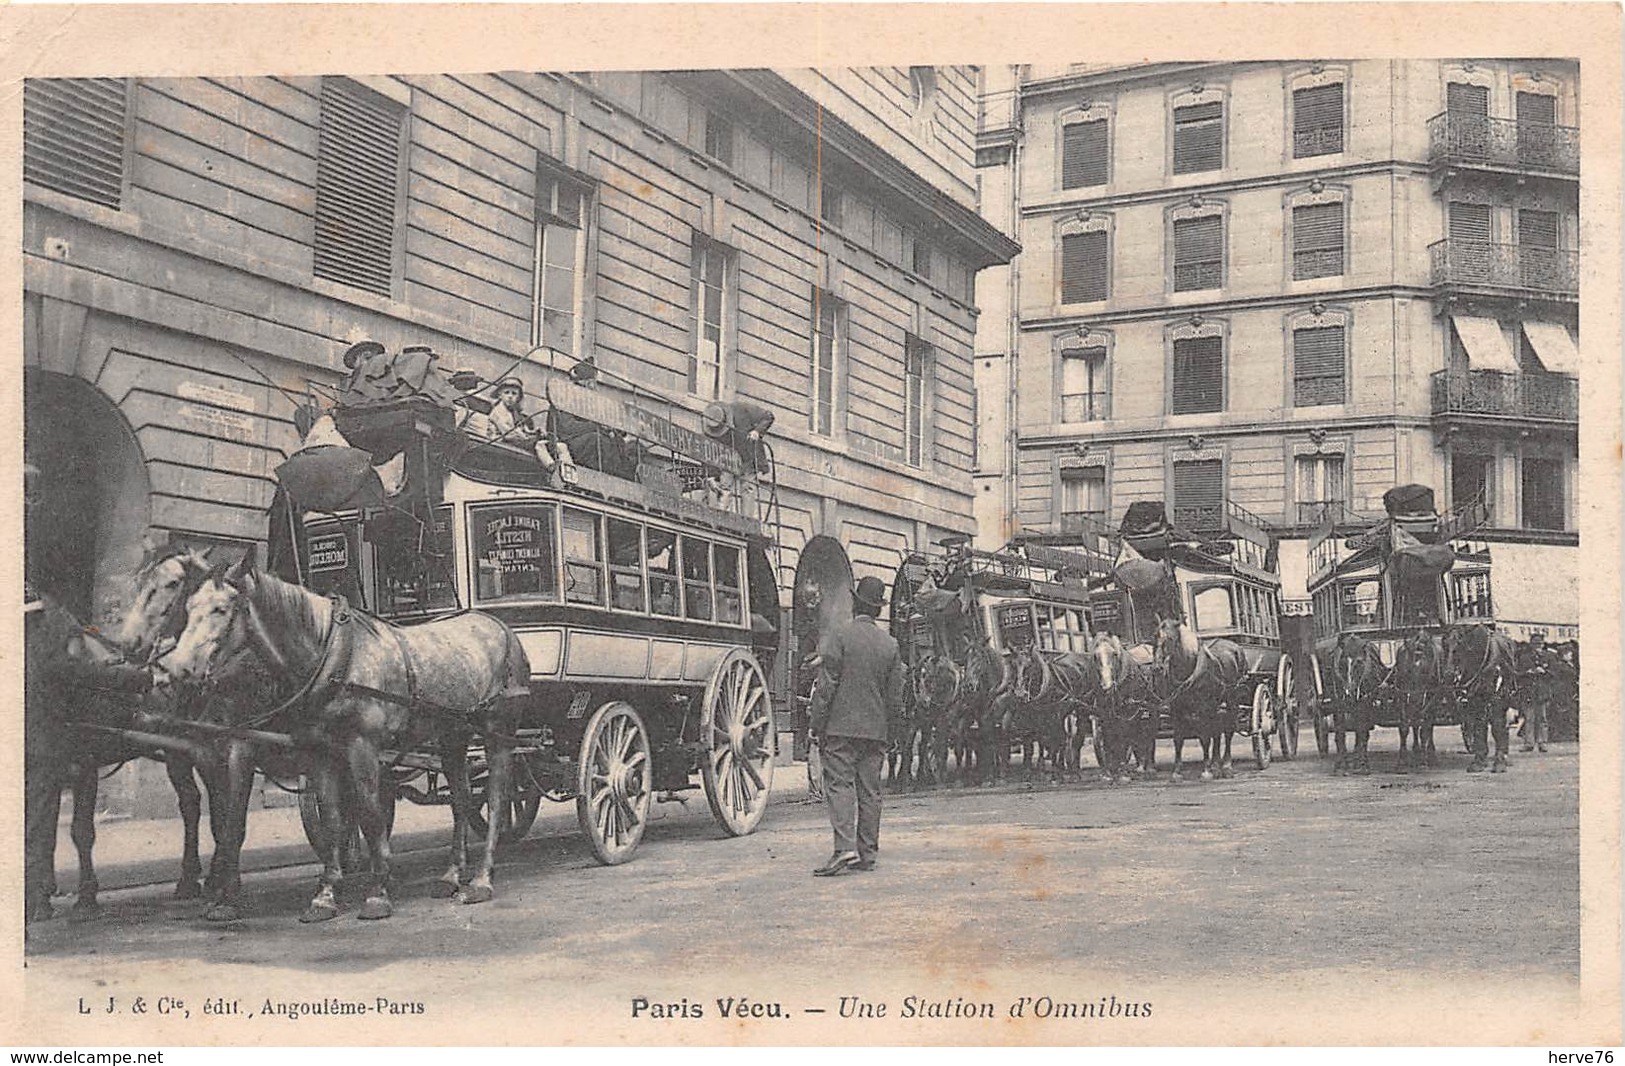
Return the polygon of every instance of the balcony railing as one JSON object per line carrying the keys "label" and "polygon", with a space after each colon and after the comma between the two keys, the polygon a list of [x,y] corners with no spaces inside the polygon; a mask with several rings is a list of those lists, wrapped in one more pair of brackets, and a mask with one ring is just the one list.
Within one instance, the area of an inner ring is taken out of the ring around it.
{"label": "balcony railing", "polygon": [[1224,519],[1225,512],[1222,503],[1209,505],[1176,505],[1173,509],[1172,520],[1174,525],[1196,533],[1216,533],[1225,530]]}
{"label": "balcony railing", "polygon": [[1429,246],[1432,284],[1436,286],[1490,287],[1571,296],[1578,295],[1578,252],[1527,245],[1493,243],[1448,237]]}
{"label": "balcony railing", "polygon": [[1109,533],[1106,512],[1102,510],[1087,510],[1085,511],[1062,512],[1059,517],[1059,532],[1068,534],[1077,533],[1095,533],[1102,534]]}
{"label": "balcony railing", "polygon": [[1484,415],[1572,423],[1578,423],[1578,380],[1572,376],[1547,373],[1507,373],[1486,370],[1458,371],[1446,369],[1432,374],[1432,411],[1434,415]]}
{"label": "balcony railing", "polygon": [[1574,128],[1496,118],[1464,112],[1445,111],[1429,120],[1430,160],[1435,163],[1488,166],[1578,175],[1580,158],[1578,130]]}

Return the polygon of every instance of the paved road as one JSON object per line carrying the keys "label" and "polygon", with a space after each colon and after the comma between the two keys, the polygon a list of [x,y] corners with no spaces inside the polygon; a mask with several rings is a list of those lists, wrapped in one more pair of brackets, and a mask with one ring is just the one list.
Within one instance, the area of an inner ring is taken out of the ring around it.
{"label": "paved road", "polygon": [[[150,882],[104,895],[106,916],[80,925],[58,919],[30,930],[30,1015],[49,1028],[104,1024],[77,1016],[78,998],[177,995],[195,1017],[142,1018],[179,1043],[208,1037],[294,1043],[357,1032],[354,1020],[264,1018],[265,998],[388,997],[424,1002],[425,1014],[367,1018],[382,1040],[647,1041],[1059,1040],[1069,1042],[1432,1040],[1461,1026],[1463,1039],[1537,1040],[1579,992],[1578,746],[1518,758],[1508,775],[1470,775],[1451,742],[1442,769],[1402,776],[1385,773],[1392,747],[1377,747],[1379,772],[1363,779],[1331,775],[1306,734],[1301,760],[1211,783],[1011,787],[889,797],[878,870],[824,881],[808,873],[829,851],[821,806],[779,802],[754,836],[727,840],[711,823],[703,798],[662,807],[634,862],[611,869],[595,864],[568,811],[555,809],[501,864],[496,902],[465,908],[426,896],[440,866],[438,810],[403,824],[397,916],[382,924],[343,919],[311,928],[294,922],[314,882],[285,811],[251,822],[265,871],[247,878],[248,919],[223,928],[198,921],[197,906],[167,900],[167,846],[154,836],[141,862],[113,859],[103,884]],[[721,1020],[716,1000],[732,996],[782,1004],[787,1020]],[[1055,1019],[1061,1003],[1113,1012],[1113,1003],[1154,1003],[1156,1018]],[[199,1028],[203,995],[227,996],[260,1015]],[[988,1002],[999,1022],[905,1017],[908,997],[952,1015]],[[885,1006],[896,1031],[840,1016],[844,996]],[[703,1019],[655,1020],[633,1006],[636,997],[702,1011]],[[1008,1017],[1019,996],[1048,997],[1048,1019]],[[104,830],[128,840],[174,826]]]}

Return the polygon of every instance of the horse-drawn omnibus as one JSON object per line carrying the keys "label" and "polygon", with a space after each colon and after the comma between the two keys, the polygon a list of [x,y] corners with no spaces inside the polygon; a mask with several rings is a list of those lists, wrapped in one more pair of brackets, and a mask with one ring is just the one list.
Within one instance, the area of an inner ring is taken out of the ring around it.
{"label": "horse-drawn omnibus", "polygon": [[[291,464],[280,472],[295,546],[278,569],[316,592],[344,594],[354,606],[404,626],[472,609],[498,617],[516,633],[530,663],[530,694],[518,736],[508,809],[500,812],[505,840],[527,833],[543,800],[574,801],[580,826],[600,861],[618,864],[633,855],[655,798],[702,787],[717,822],[733,836],[752,832],[765,812],[772,780],[777,728],[768,682],[780,638],[775,541],[763,520],[777,502],[771,450],[721,407],[708,413],[710,433],[679,426],[645,388],[626,398],[598,391],[590,362],[567,374],[549,369],[542,392],[549,421],[522,443],[460,425],[456,409],[423,394],[340,405],[331,412],[342,441],[378,459],[404,455],[406,489],[396,498],[374,492],[362,506],[337,507],[330,483],[338,456],[313,447],[307,470]],[[436,752],[391,753],[396,796],[418,803],[449,802]],[[307,831],[318,832],[314,799],[306,796]],[[477,751],[472,762],[476,795],[482,790],[483,766]],[[557,428],[567,423],[572,445],[560,450]]]}
{"label": "horse-drawn omnibus", "polygon": [[[1223,639],[1240,646],[1244,659],[1243,692],[1245,711],[1234,716],[1237,731],[1250,737],[1257,766],[1265,769],[1277,753],[1286,760],[1296,756],[1299,710],[1295,693],[1292,657],[1281,648],[1281,586],[1276,539],[1262,520],[1231,501],[1192,515],[1177,511],[1172,523],[1161,500],[1132,503],[1115,533],[1094,533],[1111,545],[1116,561],[1106,582],[1092,592],[1087,612],[1090,631],[1114,633],[1129,645],[1152,645],[1157,640],[1159,621],[1176,620],[1189,625],[1199,643]],[[1170,722],[1164,717],[1158,733],[1168,735]]]}
{"label": "horse-drawn omnibus", "polygon": [[[1385,517],[1371,518],[1329,511],[1308,542],[1308,589],[1312,602],[1314,633],[1313,681],[1325,712],[1316,716],[1315,731],[1320,755],[1328,754],[1332,713],[1348,714],[1348,701],[1358,701],[1372,725],[1401,728],[1404,718],[1392,681],[1399,671],[1400,651],[1407,641],[1459,623],[1493,623],[1490,549],[1471,535],[1488,520],[1483,498],[1466,501],[1441,516],[1435,509],[1432,491],[1424,486],[1406,485],[1389,490],[1384,497]],[[1351,636],[1374,657],[1372,684],[1358,684],[1358,663],[1347,662],[1346,647]],[[1456,722],[1454,701],[1439,699],[1430,713],[1434,725]]]}

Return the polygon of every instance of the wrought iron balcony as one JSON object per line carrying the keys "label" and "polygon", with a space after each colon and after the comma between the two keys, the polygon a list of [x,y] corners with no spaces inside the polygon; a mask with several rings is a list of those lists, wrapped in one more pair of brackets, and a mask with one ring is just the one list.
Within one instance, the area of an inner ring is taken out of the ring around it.
{"label": "wrought iron balcony", "polygon": [[1329,521],[1333,526],[1352,524],[1368,524],[1370,519],[1350,510],[1346,502],[1341,500],[1328,501],[1300,501],[1295,504],[1295,525],[1303,527],[1316,527]]}
{"label": "wrought iron balcony", "polygon": [[1547,373],[1507,373],[1485,370],[1457,371],[1446,369],[1432,374],[1432,411],[1435,416],[1485,416],[1578,424],[1578,380],[1572,376]]}
{"label": "wrought iron balcony", "polygon": [[1495,118],[1470,113],[1445,111],[1429,120],[1429,160],[1436,164],[1488,167],[1578,176],[1580,163],[1579,131],[1575,128]]}
{"label": "wrought iron balcony", "polygon": [[1105,510],[1085,510],[1087,511],[1064,512],[1059,515],[1059,532],[1066,534],[1087,533],[1106,534],[1110,532],[1107,523],[1107,516]]}
{"label": "wrought iron balcony", "polygon": [[1503,244],[1447,237],[1429,246],[1432,284],[1436,287],[1457,287],[1499,289],[1569,298],[1578,296],[1578,252],[1519,244]]}

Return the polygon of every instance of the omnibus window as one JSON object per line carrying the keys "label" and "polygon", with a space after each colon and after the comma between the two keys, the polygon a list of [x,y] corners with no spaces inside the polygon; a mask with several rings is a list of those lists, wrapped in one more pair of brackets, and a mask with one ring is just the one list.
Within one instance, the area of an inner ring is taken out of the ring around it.
{"label": "omnibus window", "polygon": [[713,608],[710,578],[710,543],[684,535],[681,539],[681,557],[685,602],[685,617],[709,621],[713,616]]}
{"label": "omnibus window", "polygon": [[1067,628],[1070,634],[1070,650],[1077,652],[1083,652],[1087,650],[1087,628],[1082,612],[1075,608],[1066,609]]}
{"label": "omnibus window", "polygon": [[487,602],[503,600],[558,600],[555,512],[550,504],[514,503],[471,508],[469,514],[469,536],[474,565],[477,598]]}
{"label": "omnibus window", "polygon": [[1236,625],[1231,590],[1228,586],[1220,585],[1203,589],[1193,595],[1193,611],[1196,629],[1200,633],[1232,628]]}
{"label": "omnibus window", "polygon": [[740,549],[719,544],[714,546],[714,556],[717,615],[718,622],[737,625],[744,621],[743,608],[743,596],[741,582]]}
{"label": "omnibus window", "polygon": [[1370,579],[1342,585],[1341,619],[1344,625],[1361,626],[1380,625],[1381,587],[1379,580]]}
{"label": "omnibus window", "polygon": [[681,613],[681,597],[677,565],[676,534],[650,526],[647,531],[646,557],[651,608],[654,614],[669,617],[678,617]]}
{"label": "omnibus window", "polygon": [[567,602],[602,605],[605,601],[603,586],[603,559],[600,520],[598,515],[565,507],[562,522],[562,544],[565,563],[565,597]]}
{"label": "omnibus window", "polygon": [[611,606],[618,610],[642,612],[646,610],[644,595],[642,527],[637,523],[611,517],[607,522],[608,555],[611,589]]}
{"label": "omnibus window", "polygon": [[413,614],[455,608],[459,605],[453,577],[455,570],[452,529],[452,506],[435,508],[431,529],[423,530],[408,522],[399,523],[392,532],[373,541],[377,612],[385,616]]}

